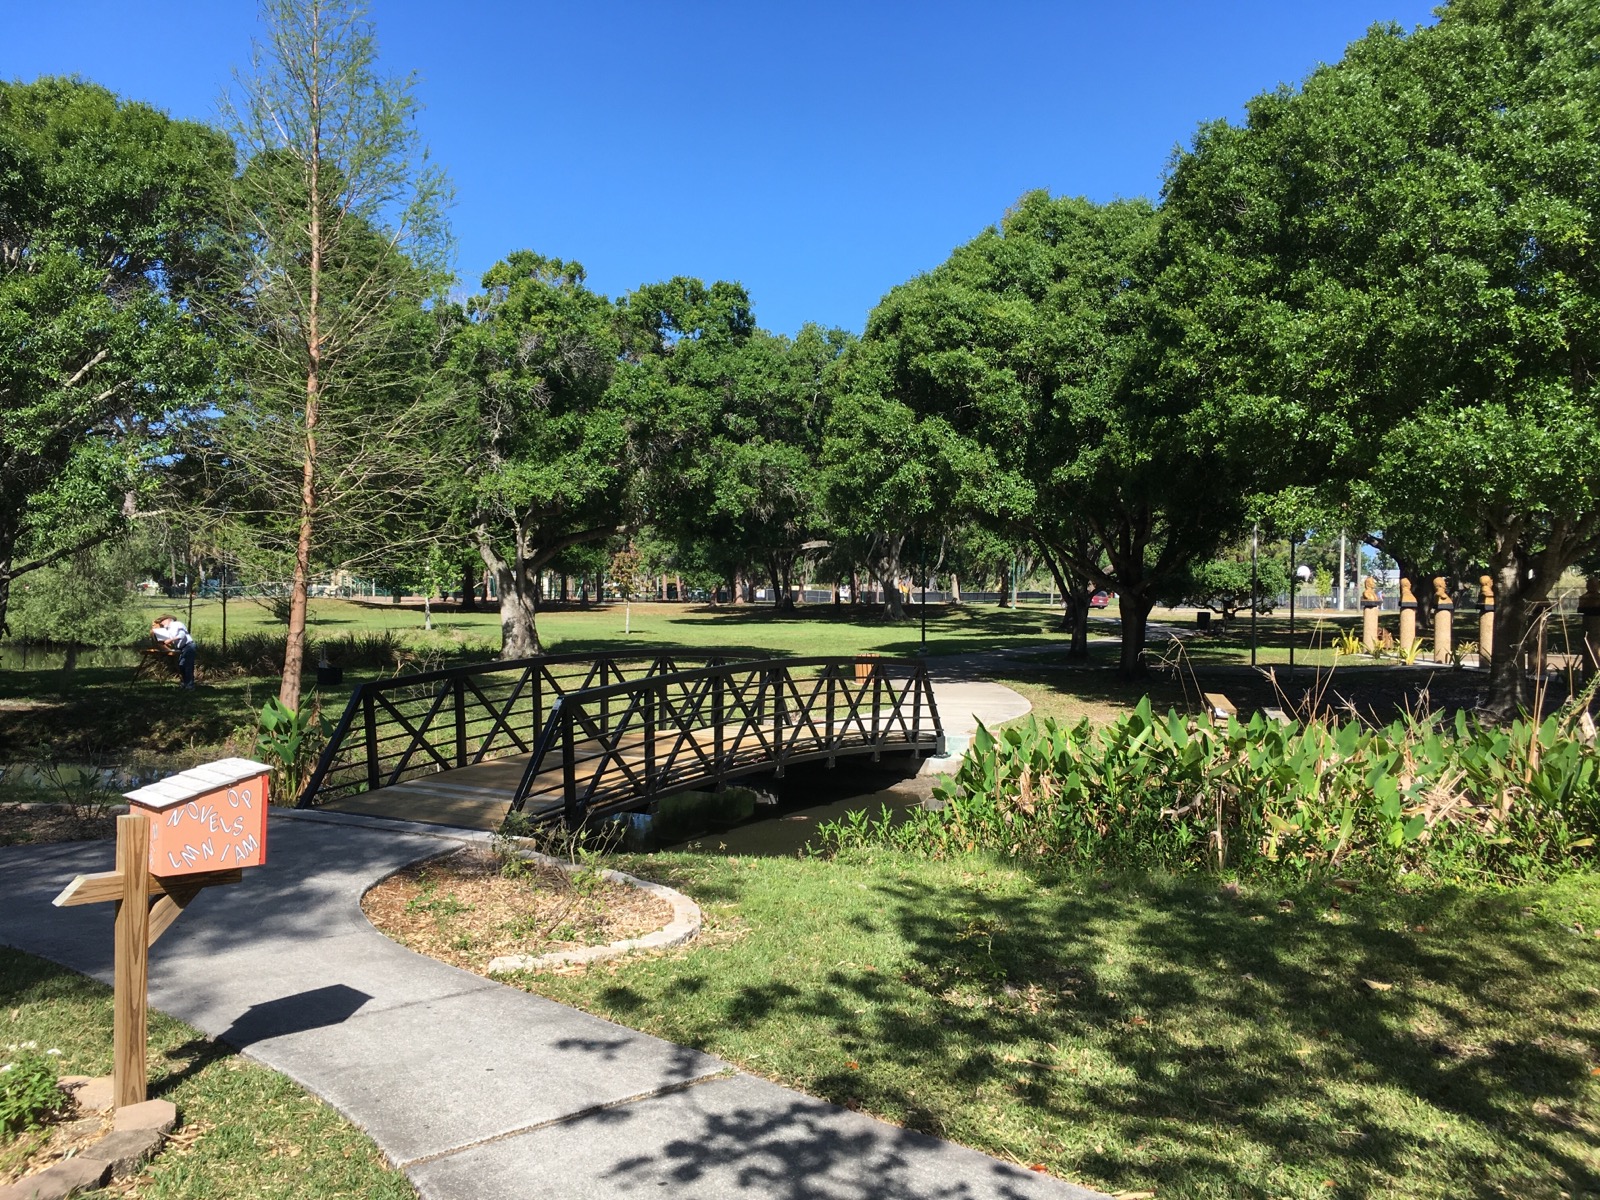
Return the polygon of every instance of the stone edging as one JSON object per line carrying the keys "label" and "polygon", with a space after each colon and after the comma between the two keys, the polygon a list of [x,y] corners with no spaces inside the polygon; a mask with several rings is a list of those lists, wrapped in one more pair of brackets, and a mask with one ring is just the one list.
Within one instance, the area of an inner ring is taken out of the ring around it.
{"label": "stone edging", "polygon": [[[493,958],[486,969],[488,975],[544,969],[557,966],[593,962],[621,956],[637,950],[664,949],[684,944],[700,933],[703,917],[697,903],[674,889],[607,868],[600,875],[607,881],[633,886],[667,901],[673,908],[673,918],[665,927],[644,935],[603,945],[537,955],[510,955]],[[488,832],[368,817],[356,814],[326,813],[314,809],[302,810],[273,807],[271,814],[279,817],[395,830],[459,843],[485,845],[493,840]],[[529,860],[570,872],[583,869],[566,861],[525,849],[521,854]],[[374,887],[405,868],[401,867],[369,885]]]}
{"label": "stone edging", "polygon": [[[602,945],[536,955],[506,955],[491,960],[486,970],[489,975],[538,970],[567,965],[584,964],[622,956],[637,950],[665,949],[684,944],[699,934],[702,926],[702,915],[697,903],[674,889],[615,870],[605,869],[599,873],[604,880],[635,887],[668,902],[673,907],[673,917],[666,926],[647,934]],[[524,858],[573,873],[584,868],[537,852],[525,851]]]}

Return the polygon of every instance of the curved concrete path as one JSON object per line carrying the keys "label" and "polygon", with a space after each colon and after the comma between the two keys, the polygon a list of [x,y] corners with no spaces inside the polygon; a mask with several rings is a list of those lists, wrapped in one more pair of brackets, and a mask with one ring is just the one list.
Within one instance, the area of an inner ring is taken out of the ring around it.
{"label": "curved concrete path", "polygon": [[991,729],[1002,723],[1031,712],[1031,701],[1004,685],[970,677],[978,666],[975,659],[946,660],[930,659],[929,664],[933,690],[946,740],[946,756],[924,758],[918,772],[921,776],[956,772],[979,722]]}
{"label": "curved concrete path", "polygon": [[[645,1035],[412,953],[372,929],[358,905],[369,884],[409,862],[447,850],[470,838],[320,815],[275,815],[270,825],[269,862],[238,886],[204,893],[152,951],[151,1003],[298,1081],[363,1127],[429,1200],[533,1200],[629,1196],[781,1198],[785,1200],[1080,1200],[1098,1195],[945,1142],[898,1128],[739,1072],[720,1059]],[[111,868],[111,847],[103,842],[0,849],[0,942],[111,980],[111,905],[52,908],[50,900],[75,874]]]}

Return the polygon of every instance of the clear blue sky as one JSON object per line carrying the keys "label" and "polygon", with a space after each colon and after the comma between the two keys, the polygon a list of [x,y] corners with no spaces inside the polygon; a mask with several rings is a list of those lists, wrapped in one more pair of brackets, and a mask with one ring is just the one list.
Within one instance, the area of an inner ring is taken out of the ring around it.
{"label": "clear blue sky", "polygon": [[[1205,119],[1239,119],[1246,99],[1333,61],[1374,22],[1431,23],[1431,4],[1414,0],[1179,0],[972,2],[877,0],[792,2],[517,0],[375,0],[372,8],[385,70],[418,73],[424,137],[457,186],[458,273],[469,290],[493,262],[521,246],[584,263],[592,286],[611,295],[676,274],[743,281],[763,326],[790,334],[808,319],[859,331],[871,306],[892,286],[936,265],[1032,188],[1096,199],[1157,195],[1169,156]],[[0,77],[77,74],[186,118],[211,119],[231,68],[246,62],[257,16],[250,0],[12,0],[0,49]]]}

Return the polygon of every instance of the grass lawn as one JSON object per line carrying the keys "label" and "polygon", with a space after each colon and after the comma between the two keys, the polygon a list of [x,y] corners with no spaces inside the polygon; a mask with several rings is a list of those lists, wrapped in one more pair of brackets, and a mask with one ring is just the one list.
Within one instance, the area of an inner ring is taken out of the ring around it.
{"label": "grass lawn", "polygon": [[708,913],[708,934],[684,951],[524,979],[529,988],[631,1026],[723,1055],[749,1070],[846,1105],[1113,1192],[1152,1192],[1159,1197],[1571,1197],[1600,1195],[1600,876],[1492,895],[1434,888],[1246,888],[1235,897],[1209,878],[1085,880],[981,860],[933,863],[885,854],[839,861],[665,856],[619,864],[693,894]]}
{"label": "grass lawn", "polygon": [[[229,637],[235,654],[254,637],[248,661],[220,667],[221,605],[215,600],[196,602],[192,626],[201,645],[199,690],[182,694],[168,678],[134,679],[130,654],[86,653],[72,670],[63,666],[63,654],[0,646],[0,763],[27,761],[43,747],[66,761],[129,767],[151,773],[183,768],[228,753],[251,753],[257,710],[277,689],[278,660],[266,639],[282,635],[262,607],[245,601],[229,604]],[[1296,634],[1301,670],[1289,678],[1287,620],[1276,616],[1259,621],[1261,665],[1276,665],[1276,682],[1248,670],[1249,649],[1243,621],[1227,633],[1188,639],[1180,656],[1157,634],[1151,638],[1152,657],[1182,661],[1177,671],[1155,670],[1146,680],[1130,683],[1116,677],[1116,610],[1094,616],[1089,664],[1068,663],[1057,609],[1037,603],[1012,611],[990,605],[929,606],[928,655],[970,656],[1003,649],[1026,653],[966,664],[966,671],[1012,685],[1047,714],[1107,722],[1149,692],[1159,707],[1197,705],[1200,691],[1222,691],[1243,708],[1297,703],[1308,689],[1320,688],[1329,668],[1304,666],[1308,660],[1332,660],[1331,650],[1313,651],[1313,641],[1332,639],[1307,627]],[[920,651],[920,621],[889,625],[875,613],[815,604],[784,614],[763,605],[723,607],[639,604],[627,619],[621,606],[555,608],[540,615],[540,631],[548,652],[723,651],[753,657],[860,653],[914,656]],[[500,644],[496,613],[436,612],[432,632],[422,631],[422,612],[412,607],[321,599],[311,602],[311,640],[381,635],[396,639],[375,662],[345,664],[345,685],[320,697],[326,715],[336,716],[353,686],[369,677],[493,659]],[[1406,670],[1343,660],[1323,701],[1388,718],[1427,685],[1435,706],[1475,706],[1483,676],[1478,672]],[[163,609],[187,616],[187,606],[174,601],[141,601],[151,617]],[[24,799],[14,784],[0,778],[0,799]],[[1184,613],[1156,613],[1182,625]]]}
{"label": "grass lawn", "polygon": [[[417,1196],[407,1178],[387,1165],[374,1144],[356,1127],[284,1077],[247,1060],[180,1023],[152,1011],[149,1026],[151,1097],[173,1100],[183,1122],[172,1144],[134,1179],[132,1193],[142,1200],[210,1199],[220,1197],[400,1200]],[[62,1074],[109,1075],[112,1058],[111,990],[83,976],[27,954],[0,947],[0,1042],[37,1041],[41,1047],[60,1048]],[[0,1170],[11,1155],[25,1156],[29,1134],[8,1141],[0,1137]]]}

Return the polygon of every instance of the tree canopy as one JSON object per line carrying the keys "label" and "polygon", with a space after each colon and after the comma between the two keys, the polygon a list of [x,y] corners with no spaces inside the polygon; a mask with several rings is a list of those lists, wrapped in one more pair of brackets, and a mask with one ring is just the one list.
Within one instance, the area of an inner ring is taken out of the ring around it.
{"label": "tree canopy", "polygon": [[214,360],[196,304],[217,254],[221,201],[234,159],[227,139],[206,125],[173,121],[147,105],[120,100],[102,87],[73,80],[45,78],[31,84],[0,82],[0,632],[11,579],[110,537],[136,509],[150,469],[165,449],[168,417],[215,398]]}

